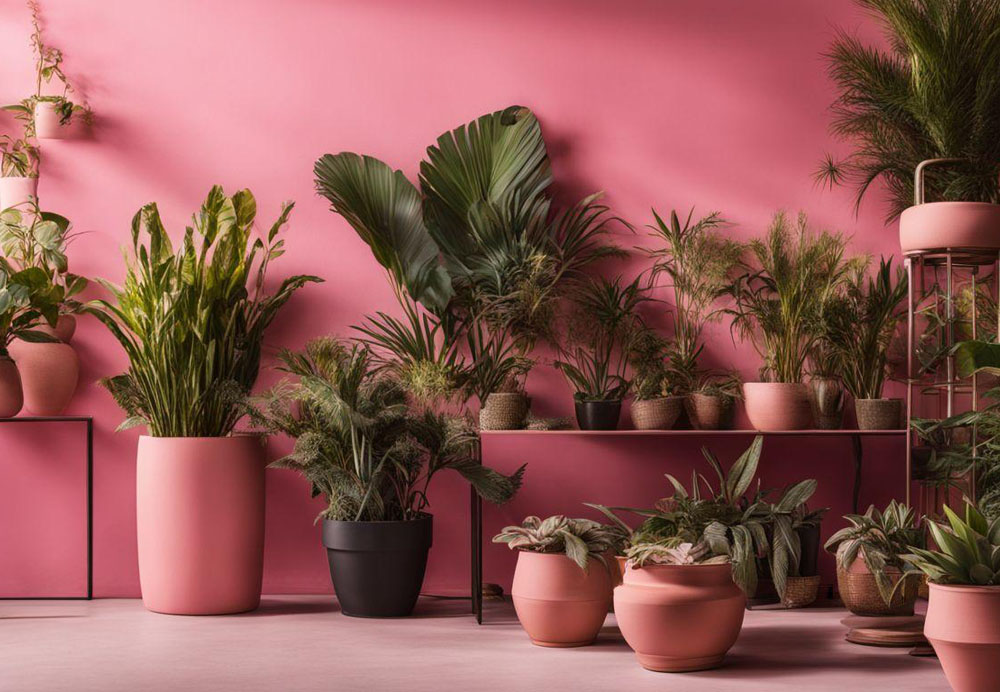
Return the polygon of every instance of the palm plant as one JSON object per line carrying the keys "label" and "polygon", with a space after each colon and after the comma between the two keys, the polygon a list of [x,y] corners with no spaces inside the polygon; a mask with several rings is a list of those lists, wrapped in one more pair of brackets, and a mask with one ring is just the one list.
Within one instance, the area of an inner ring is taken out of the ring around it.
{"label": "palm plant", "polygon": [[775,216],[765,239],[753,239],[748,246],[757,266],[744,262],[744,272],[729,289],[736,305],[724,311],[733,317],[732,329],[743,340],[749,339],[762,358],[761,378],[765,381],[795,383],[802,380],[807,359],[821,333],[822,316],[856,262],[844,261],[846,242],[842,235],[824,231],[816,234],[810,230],[806,216],[800,212],[794,233],[784,213],[780,212]]}
{"label": "palm plant", "polygon": [[889,47],[883,51],[842,32],[827,52],[830,74],[840,93],[833,105],[833,133],[857,148],[840,163],[828,157],[818,173],[819,180],[855,187],[858,205],[874,181],[880,180],[890,192],[890,221],[913,203],[913,170],[923,159],[960,158],[964,165],[935,172],[930,179],[931,200],[998,201],[997,175],[1000,158],[1000,81],[996,77],[996,66],[1000,60],[1000,0],[858,0],[858,4],[876,16],[884,26]]}
{"label": "palm plant", "polygon": [[122,287],[101,279],[101,284],[113,295],[114,303],[100,299],[89,304],[88,311],[100,319],[122,345],[131,362],[126,373],[101,381],[129,416],[119,429],[145,424],[154,437],[215,437],[229,434],[242,414],[244,402],[258,375],[264,332],[282,306],[306,283],[323,281],[317,277],[300,275],[284,279],[272,294],[265,293],[265,281],[270,263],[283,253],[283,240],[277,239],[294,205],[287,202],[265,238],[252,238],[257,209],[255,198],[248,189],[227,197],[220,186],[214,186],[186,231],[180,248],[175,253],[155,203],[144,205],[132,219],[132,255],[126,256],[127,274]]}
{"label": "palm plant", "polygon": [[543,520],[535,516],[527,516],[520,526],[508,526],[492,539],[494,543],[506,543],[510,549],[542,553],[563,553],[586,572],[591,558],[606,565],[606,554],[617,551],[623,539],[623,533],[614,526],[607,526],[591,520],[569,518],[556,514]]}

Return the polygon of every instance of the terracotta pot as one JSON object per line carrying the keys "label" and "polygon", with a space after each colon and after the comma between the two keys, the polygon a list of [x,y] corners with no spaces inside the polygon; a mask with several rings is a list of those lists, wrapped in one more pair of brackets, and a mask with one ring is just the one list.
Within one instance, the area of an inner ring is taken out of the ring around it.
{"label": "terracotta pot", "polygon": [[774,431],[808,429],[813,423],[813,419],[809,391],[804,383],[782,383],[750,382],[743,384],[746,411],[752,425],[756,430]]}
{"label": "terracotta pot", "polygon": [[216,438],[163,438],[140,436],[138,446],[136,478],[136,508],[139,576],[144,606],[153,611],[172,614],[207,615],[251,611],[259,605],[263,564],[265,479],[264,447],[261,438],[247,435]]}
{"label": "terracotta pot", "polygon": [[810,380],[810,398],[815,424],[818,429],[827,430],[833,430],[840,429],[843,424],[846,391],[840,377],[815,377]]}
{"label": "terracotta pot", "polygon": [[71,314],[60,314],[54,328],[44,323],[35,327],[34,330],[46,333],[57,338],[64,343],[70,343],[75,332],[77,323],[75,315]]}
{"label": "terracotta pot", "polygon": [[901,428],[904,411],[903,400],[896,398],[892,399],[855,399],[855,406],[856,415],[859,429],[864,430],[895,430]]}
{"label": "terracotta pot", "polygon": [[21,410],[23,403],[23,394],[20,376],[14,361],[8,357],[0,356],[0,418],[10,418],[16,416]]}
{"label": "terracotta pot", "polygon": [[603,624],[612,598],[612,580],[609,568],[591,556],[586,572],[565,555],[519,551],[511,592],[518,619],[534,644],[546,647],[576,647],[593,643]]}
{"label": "terracotta pot", "polygon": [[26,205],[32,196],[37,198],[38,177],[17,177],[0,177],[0,208],[5,209],[17,206],[21,208],[22,214],[25,210],[22,205]]}
{"label": "terracotta pot", "polygon": [[678,672],[708,669],[719,665],[738,637],[743,621],[746,597],[732,580],[730,565],[656,565],[634,568],[630,565],[625,572],[623,585],[614,590],[615,613],[622,634],[644,668],[662,672]]}
{"label": "terracotta pot", "polygon": [[626,570],[628,559],[626,556],[620,555],[615,555],[614,558],[617,569],[617,573],[614,577],[613,581],[615,588],[623,582],[624,574]]}
{"label": "terracotta pot", "polygon": [[528,412],[528,397],[522,392],[498,392],[487,395],[486,401],[479,414],[480,430],[510,430],[522,428]]}
{"label": "terracotta pot", "polygon": [[668,430],[672,428],[681,412],[683,398],[678,396],[669,396],[646,400],[634,400],[631,405],[631,415],[634,427],[639,430]]}
{"label": "terracotta pot", "polygon": [[10,353],[16,364],[20,374],[24,395],[24,407],[26,411],[38,416],[57,416],[62,414],[69,405],[75,393],[79,375],[79,360],[73,347],[64,343],[33,343],[14,341],[9,348]]}
{"label": "terracotta pot", "polygon": [[900,218],[900,245],[904,253],[917,250],[960,248],[1000,249],[1000,205],[981,202],[969,202],[956,201],[924,203],[910,207],[903,211]]}
{"label": "terracotta pot", "polygon": [[928,607],[924,629],[924,634],[933,647],[941,663],[948,681],[955,692],[980,692],[999,689],[997,663],[1000,656],[1000,586],[944,585],[931,583]]}
{"label": "terracotta pot", "polygon": [[[891,604],[886,604],[878,589],[877,582],[865,563],[860,553],[847,571],[837,568],[838,590],[846,608],[856,615],[877,617],[892,616],[908,616],[914,614],[914,605],[918,591],[918,581],[910,576],[906,585],[899,588],[893,597]],[[887,568],[886,573],[894,584],[900,579],[901,573],[897,568]]]}
{"label": "terracotta pot", "polygon": [[735,398],[730,396],[697,392],[688,395],[684,401],[684,407],[693,428],[699,430],[722,430],[731,428],[735,406]]}
{"label": "terracotta pot", "polygon": [[34,114],[34,119],[35,133],[37,138],[60,139],[68,138],[69,123],[63,125],[56,109],[56,103],[49,101],[39,101],[35,103]]}

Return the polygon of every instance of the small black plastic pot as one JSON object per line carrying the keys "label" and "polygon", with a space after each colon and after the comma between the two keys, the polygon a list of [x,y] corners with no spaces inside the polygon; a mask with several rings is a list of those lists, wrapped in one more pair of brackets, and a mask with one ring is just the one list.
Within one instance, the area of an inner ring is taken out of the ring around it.
{"label": "small black plastic pot", "polygon": [[575,401],[575,411],[578,424],[581,430],[613,430],[617,429],[620,416],[622,400],[612,400]]}
{"label": "small black plastic pot", "polygon": [[363,522],[323,520],[323,542],[327,549],[331,577],[343,614],[355,617],[403,617],[411,614],[419,594],[424,577],[428,552],[432,544],[433,526],[431,514],[424,514],[418,519],[407,521]]}
{"label": "small black plastic pot", "polygon": [[817,525],[801,526],[795,529],[799,536],[801,549],[800,564],[799,574],[804,577],[809,576],[814,576],[818,574],[818,557],[820,545],[820,527]]}

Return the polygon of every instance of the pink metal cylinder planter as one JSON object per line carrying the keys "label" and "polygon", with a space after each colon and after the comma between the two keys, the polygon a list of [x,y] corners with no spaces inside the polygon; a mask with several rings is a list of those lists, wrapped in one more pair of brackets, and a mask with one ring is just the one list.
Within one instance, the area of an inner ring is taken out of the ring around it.
{"label": "pink metal cylinder planter", "polygon": [[56,103],[51,101],[36,101],[34,109],[34,125],[37,138],[56,139],[63,139],[67,137],[69,126],[61,123],[61,119],[56,107]]}
{"label": "pink metal cylinder planter", "polygon": [[207,615],[243,612],[258,608],[262,583],[265,503],[264,450],[260,436],[240,436],[213,438],[164,438],[141,436],[138,443],[136,503],[139,572],[143,603],[151,611],[172,614]]}
{"label": "pink metal cylinder planter", "polygon": [[941,663],[949,683],[956,692],[981,692],[999,688],[997,663],[1000,658],[1000,586],[944,585],[929,583],[929,599],[924,634],[933,647]]}
{"label": "pink metal cylinder planter", "polygon": [[0,177],[0,210],[18,206],[22,212],[27,211],[24,207],[29,201],[31,197],[37,197],[38,177]]}

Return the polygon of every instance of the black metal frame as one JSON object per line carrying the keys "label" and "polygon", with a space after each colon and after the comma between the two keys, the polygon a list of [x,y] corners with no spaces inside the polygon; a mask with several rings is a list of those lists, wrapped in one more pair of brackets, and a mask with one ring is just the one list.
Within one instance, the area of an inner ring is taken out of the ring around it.
{"label": "black metal frame", "polygon": [[[609,431],[495,431],[486,434],[567,434],[646,436],[654,435],[679,436],[722,436],[753,435],[799,437],[850,436],[854,466],[854,479],[852,491],[852,507],[856,514],[859,510],[863,455],[862,437],[905,436],[907,431],[901,430],[799,430],[777,431],[737,430],[680,430],[646,431],[623,430]],[[470,517],[471,559],[471,593],[472,609],[478,624],[482,624],[483,618],[482,595],[483,570],[482,551],[482,501],[475,490],[471,488]],[[482,448],[480,443],[478,450],[478,458],[482,464]]]}
{"label": "black metal frame", "polygon": [[7,597],[0,597],[0,600],[93,600],[93,418],[82,416],[25,416],[13,418],[0,418],[0,424],[7,423],[85,423],[87,440],[86,490],[87,556],[87,587],[85,596],[47,596],[33,597],[29,596]]}

